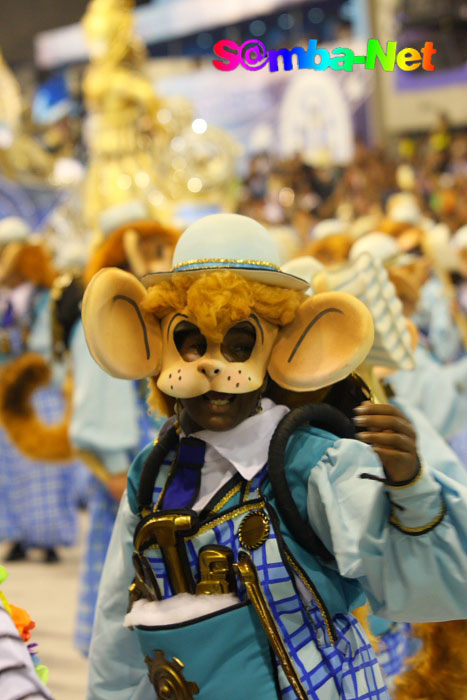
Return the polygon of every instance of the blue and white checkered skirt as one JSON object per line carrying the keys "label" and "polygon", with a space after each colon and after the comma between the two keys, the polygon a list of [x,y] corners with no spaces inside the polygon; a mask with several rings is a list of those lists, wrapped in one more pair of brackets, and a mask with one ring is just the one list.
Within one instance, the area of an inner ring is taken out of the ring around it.
{"label": "blue and white checkered skirt", "polygon": [[[77,463],[49,463],[29,459],[23,456],[9,440],[4,430],[0,428],[0,540],[8,540],[22,543],[26,546],[45,548],[59,546],[71,546],[76,542],[77,532],[76,487],[77,474],[83,468]],[[36,392],[33,399],[36,410],[42,420],[49,423],[57,422],[63,417],[64,403],[60,390],[48,387]]]}
{"label": "blue and white checkered skirt", "polygon": [[392,689],[394,680],[402,671],[405,660],[416,652],[419,645],[416,640],[412,637],[412,626],[408,623],[393,623],[391,627],[390,631],[378,638],[379,646],[377,657],[383,671],[388,688]]}
{"label": "blue and white checkered skirt", "polygon": [[[78,600],[78,607],[74,637],[74,644],[84,656],[88,656],[100,580],[107,551],[110,541],[114,523],[119,505],[106,488],[95,477],[90,476],[89,484],[88,499],[89,522],[85,554],[81,566]],[[138,404],[139,413],[140,450],[150,442],[154,440],[163,421],[156,421],[148,415],[145,403],[142,399]]]}
{"label": "blue and white checkered skirt", "polygon": [[75,645],[83,655],[88,656],[100,579],[118,508],[118,503],[105,486],[100,483],[95,477],[91,476],[88,497],[89,524],[85,552],[81,565],[78,599],[78,607],[74,637]]}

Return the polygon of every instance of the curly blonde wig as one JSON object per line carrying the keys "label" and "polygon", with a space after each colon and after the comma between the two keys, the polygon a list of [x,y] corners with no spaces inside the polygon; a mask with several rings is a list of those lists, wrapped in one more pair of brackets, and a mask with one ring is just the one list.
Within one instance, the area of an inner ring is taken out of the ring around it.
{"label": "curly blonde wig", "polygon": [[31,244],[27,243],[22,246],[16,261],[14,271],[21,279],[30,281],[39,286],[47,288],[51,288],[57,275],[57,273],[52,261],[52,258],[48,250],[42,244]]}
{"label": "curly blonde wig", "polygon": [[172,311],[183,312],[193,317],[202,333],[215,342],[220,342],[230,326],[239,321],[248,318],[253,311],[269,322],[280,326],[291,323],[304,297],[302,293],[293,290],[276,287],[248,280],[237,273],[228,270],[206,273],[195,279],[187,275],[177,275],[150,288],[142,306],[144,310],[155,314],[158,318],[162,318]]}

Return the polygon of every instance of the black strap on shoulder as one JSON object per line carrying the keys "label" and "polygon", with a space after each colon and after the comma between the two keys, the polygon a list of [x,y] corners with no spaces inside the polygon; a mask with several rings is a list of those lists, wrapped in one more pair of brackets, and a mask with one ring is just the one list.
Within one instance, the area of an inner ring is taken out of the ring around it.
{"label": "black strap on shoulder", "polygon": [[327,561],[332,560],[333,556],[327,549],[313,530],[310,524],[303,519],[294,500],[287,481],[285,465],[285,454],[288,441],[291,435],[301,426],[308,425],[325,430],[341,438],[352,438],[356,435],[353,424],[345,415],[335,408],[326,404],[308,404],[291,411],[279,423],[274,433],[269,447],[268,466],[268,472],[279,512],[293,537],[305,550]]}
{"label": "black strap on shoulder", "polygon": [[154,486],[161,466],[164,460],[170,451],[174,449],[177,444],[178,440],[177,428],[174,424],[169,430],[159,437],[157,442],[149,454],[144,464],[140,478],[138,490],[138,503],[140,512],[144,509],[152,507]]}

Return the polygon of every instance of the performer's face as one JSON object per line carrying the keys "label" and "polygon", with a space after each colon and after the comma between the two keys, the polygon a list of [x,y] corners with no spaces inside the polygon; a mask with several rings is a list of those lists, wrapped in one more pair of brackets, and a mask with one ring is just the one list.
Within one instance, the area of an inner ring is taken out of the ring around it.
{"label": "performer's face", "polygon": [[182,417],[182,428],[188,433],[203,429],[217,431],[223,431],[232,429],[241,423],[247,418],[255,413],[260,396],[261,390],[240,394],[230,394],[219,392],[210,392],[194,398],[180,400],[184,410]]}
{"label": "performer's face", "polygon": [[147,274],[166,271],[170,269],[173,252],[173,244],[159,235],[142,234],[135,230],[130,229],[125,232],[123,239],[124,250],[131,272],[137,277],[142,277]]}
{"label": "performer's face", "polygon": [[162,241],[159,236],[147,236],[139,238],[139,248],[142,258],[146,263],[146,273],[162,272],[170,269],[173,252],[173,246],[166,242]]}
{"label": "performer's face", "polygon": [[173,314],[162,323],[163,338],[168,338],[163,353],[163,366],[157,384],[163,392],[179,399],[184,409],[184,421],[191,432],[199,428],[221,431],[233,428],[255,412],[261,390],[265,380],[267,365],[277,331],[276,327],[255,315],[230,327],[220,343],[207,338],[187,315]]}

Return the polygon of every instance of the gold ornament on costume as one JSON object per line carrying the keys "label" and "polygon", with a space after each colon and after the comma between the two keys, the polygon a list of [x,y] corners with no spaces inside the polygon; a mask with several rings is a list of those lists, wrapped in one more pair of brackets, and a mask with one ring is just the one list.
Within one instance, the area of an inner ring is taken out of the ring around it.
{"label": "gold ornament on costume", "polygon": [[301,683],[298,673],[281,636],[259,580],[256,568],[248,553],[240,551],[235,569],[240,578],[245,586],[248,598],[250,599],[268,639],[273,651],[277,658],[287,679],[291,686],[298,700],[307,700],[308,696]]}
{"label": "gold ornament on costume", "polygon": [[236,592],[236,584],[234,576],[233,563],[234,556],[232,550],[222,545],[204,546],[199,554],[200,580],[196,587],[196,595],[224,594]]}
{"label": "gold ornament on costume", "polygon": [[154,687],[158,700],[193,700],[193,696],[199,693],[199,689],[196,683],[188,681],[184,678],[182,670],[185,666],[178,658],[174,657],[173,661],[169,661],[161,650],[156,650],[153,660],[146,656],[145,661],[149,669],[148,673],[150,680]]}
{"label": "gold ornament on costume", "polygon": [[258,511],[247,514],[241,524],[239,530],[239,537],[241,545],[249,550],[255,550],[262,546],[266,541],[269,535],[270,529],[270,524],[268,516],[265,513]]}

